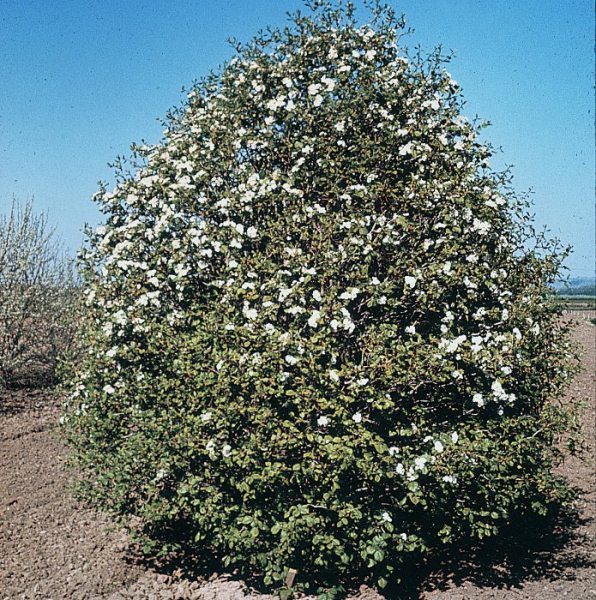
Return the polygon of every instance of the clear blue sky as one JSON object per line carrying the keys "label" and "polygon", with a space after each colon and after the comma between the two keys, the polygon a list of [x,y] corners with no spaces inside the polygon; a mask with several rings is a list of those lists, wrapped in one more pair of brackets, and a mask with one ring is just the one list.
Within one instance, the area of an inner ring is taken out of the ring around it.
{"label": "clear blue sky", "polygon": [[[109,180],[111,171],[106,165],[118,155],[127,154],[131,141],[158,141],[161,130],[158,119],[181,100],[181,89],[232,55],[226,37],[248,40],[260,27],[284,24],[286,12],[302,7],[300,0],[52,0],[0,0],[0,212],[6,208],[13,195],[23,200],[34,195],[38,208],[49,209],[50,217],[69,246],[75,249],[83,239],[80,231],[84,223],[98,224],[99,215],[90,200],[99,179]],[[439,43],[457,55],[449,70],[463,87],[469,116],[478,115],[494,123],[485,136],[504,152],[494,165],[513,164],[517,190],[533,189],[537,224],[548,226],[562,240],[575,246],[575,253],[568,262],[574,275],[593,275],[595,235],[594,180],[594,10],[592,0],[396,0],[392,3],[416,31],[408,43],[420,43],[429,50]]]}

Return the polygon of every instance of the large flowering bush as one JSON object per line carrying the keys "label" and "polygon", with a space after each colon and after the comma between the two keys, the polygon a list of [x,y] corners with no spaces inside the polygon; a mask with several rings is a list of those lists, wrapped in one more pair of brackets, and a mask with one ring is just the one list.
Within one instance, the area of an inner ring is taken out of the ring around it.
{"label": "large flowering bush", "polygon": [[492,150],[478,140],[479,127],[461,116],[462,99],[439,54],[411,57],[399,43],[402,25],[387,8],[377,8],[369,25],[359,26],[351,9],[317,2],[310,16],[296,16],[288,29],[269,32],[242,47],[221,72],[194,86],[182,108],[170,114],[161,143],[134,148],[131,164],[119,163],[115,190],[101,189],[96,197],[106,216],[104,225],[90,234],[84,257],[88,311],[88,355],[76,378],[63,421],[87,478],[86,497],[131,520],[149,550],[165,552],[180,549],[211,554],[228,568],[262,575],[267,585],[281,586],[289,567],[298,569],[298,584],[310,589],[362,572],[379,585],[399,576],[401,558],[459,538],[492,536],[514,513],[543,512],[565,492],[550,472],[556,456],[554,444],[567,419],[554,402],[571,369],[567,335],[552,304],[548,287],[559,267],[557,247],[533,233],[523,202],[511,192],[508,175],[493,172],[487,164]]}

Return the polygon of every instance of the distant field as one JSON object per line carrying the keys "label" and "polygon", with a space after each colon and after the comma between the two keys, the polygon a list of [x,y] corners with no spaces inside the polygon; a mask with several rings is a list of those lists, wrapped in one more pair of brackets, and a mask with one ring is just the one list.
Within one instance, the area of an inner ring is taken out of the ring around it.
{"label": "distant field", "polygon": [[590,295],[559,295],[566,310],[575,311],[596,310],[596,296]]}

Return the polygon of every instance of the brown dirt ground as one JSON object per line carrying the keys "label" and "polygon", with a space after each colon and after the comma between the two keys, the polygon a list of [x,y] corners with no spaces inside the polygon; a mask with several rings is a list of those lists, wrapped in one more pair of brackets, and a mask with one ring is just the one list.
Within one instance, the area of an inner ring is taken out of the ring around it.
{"label": "brown dirt ground", "polygon": [[[66,450],[56,439],[55,430],[59,409],[55,401],[48,402],[47,393],[13,392],[0,398],[0,600],[27,599],[122,599],[269,600],[274,597],[251,592],[242,582],[217,574],[205,579],[196,579],[181,570],[161,571],[135,560],[126,535],[112,526],[108,519],[72,499],[68,486],[73,475],[65,465]],[[576,510],[556,518],[547,526],[534,527],[531,523],[517,524],[510,535],[474,550],[463,549],[412,570],[407,590],[385,592],[386,599],[415,598],[420,600],[509,599],[596,599],[595,521],[596,509],[596,489],[593,464],[571,457],[560,469],[576,490]],[[568,395],[588,400],[583,422],[590,455],[595,456],[595,386],[596,328],[582,315],[569,317],[579,320],[574,333],[582,351],[583,370],[573,382]],[[373,590],[363,586],[350,597],[354,600],[378,600],[382,597]]]}

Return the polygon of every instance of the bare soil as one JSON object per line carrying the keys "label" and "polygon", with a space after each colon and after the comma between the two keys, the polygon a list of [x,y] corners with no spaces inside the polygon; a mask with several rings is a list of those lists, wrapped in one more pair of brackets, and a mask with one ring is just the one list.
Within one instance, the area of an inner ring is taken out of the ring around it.
{"label": "bare soil", "polygon": [[[113,526],[108,519],[73,499],[68,488],[74,474],[65,465],[67,452],[57,439],[56,428],[59,411],[57,402],[48,398],[48,392],[21,392],[6,393],[0,400],[0,600],[27,599],[120,599],[271,600],[273,596],[260,594],[247,588],[244,583],[222,574],[213,573],[210,577],[196,578],[180,567],[159,568],[139,561],[126,535]],[[576,491],[575,508],[544,523],[515,523],[509,533],[480,547],[459,549],[425,564],[416,565],[407,576],[406,589],[385,592],[385,598],[430,600],[499,599],[596,599],[596,486],[593,462],[570,457],[560,470]],[[567,316],[576,320],[575,337],[582,351],[583,370],[572,383],[568,396],[587,400],[582,422],[590,456],[595,457],[595,385],[596,329],[584,315]],[[379,600],[384,597],[363,585],[350,596],[353,600]]]}

